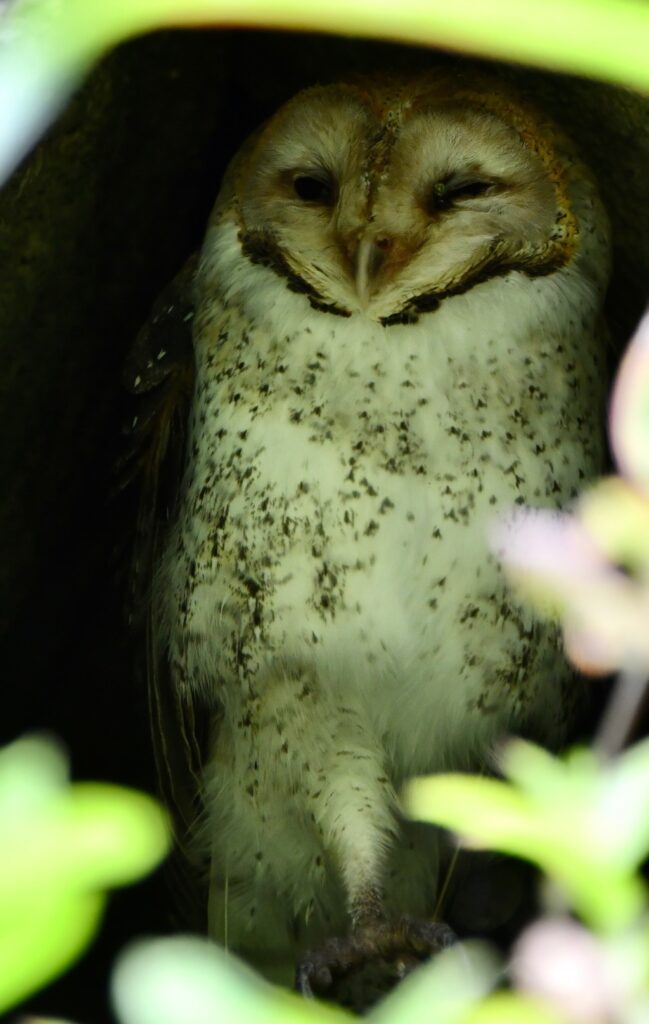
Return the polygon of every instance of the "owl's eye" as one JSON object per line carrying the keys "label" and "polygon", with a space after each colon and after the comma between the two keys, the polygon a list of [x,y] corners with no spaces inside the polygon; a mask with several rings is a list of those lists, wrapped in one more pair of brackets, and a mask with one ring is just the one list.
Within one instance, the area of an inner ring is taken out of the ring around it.
{"label": "owl's eye", "polygon": [[493,186],[493,182],[479,179],[473,179],[457,180],[452,179],[445,181],[434,182],[428,198],[428,207],[430,212],[447,209],[457,201],[481,196],[487,193]]}
{"label": "owl's eye", "polygon": [[302,201],[327,206],[332,205],[334,198],[334,182],[329,175],[324,172],[320,174],[297,174],[293,181],[294,192]]}

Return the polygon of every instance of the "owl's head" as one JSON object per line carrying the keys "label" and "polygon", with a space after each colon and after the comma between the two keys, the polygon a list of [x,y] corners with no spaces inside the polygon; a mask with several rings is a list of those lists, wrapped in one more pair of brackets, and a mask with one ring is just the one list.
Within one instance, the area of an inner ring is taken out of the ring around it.
{"label": "owl's head", "polygon": [[246,144],[233,165],[228,190],[235,209],[244,255],[285,277],[288,288],[304,292],[314,306],[343,315],[361,313],[384,323],[405,322],[435,308],[443,300],[495,275],[516,269],[532,276],[550,273],[569,262],[577,245],[578,225],[572,211],[567,168],[570,164],[557,131],[501,87],[473,81],[469,88],[456,78],[422,75],[416,77],[363,79],[308,89],[292,99]]}

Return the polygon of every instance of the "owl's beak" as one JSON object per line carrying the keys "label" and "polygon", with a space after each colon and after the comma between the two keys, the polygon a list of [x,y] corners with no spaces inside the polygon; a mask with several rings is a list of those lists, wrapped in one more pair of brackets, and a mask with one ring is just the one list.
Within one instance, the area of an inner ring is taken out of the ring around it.
{"label": "owl's beak", "polygon": [[388,232],[380,233],[374,228],[373,232],[361,235],[352,253],[356,292],[363,308],[367,309],[378,286],[383,287],[388,279],[408,262],[416,249],[399,237]]}
{"label": "owl's beak", "polygon": [[375,282],[393,248],[393,240],[387,236],[370,235],[361,237],[354,255],[354,267],[356,291],[363,306],[368,306]]}

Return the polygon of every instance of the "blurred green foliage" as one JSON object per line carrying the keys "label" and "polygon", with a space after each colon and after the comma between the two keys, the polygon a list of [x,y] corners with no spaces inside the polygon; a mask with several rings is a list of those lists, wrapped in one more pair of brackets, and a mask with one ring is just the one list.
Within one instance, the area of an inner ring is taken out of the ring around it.
{"label": "blurred green foliage", "polygon": [[[213,1024],[214,1020],[242,1024],[338,1024],[355,1019],[343,1010],[303,998],[266,984],[237,960],[207,942],[185,936],[138,944],[120,957],[113,978],[113,1001],[121,1024],[187,1024]],[[522,993],[488,993],[499,980],[499,965],[491,953],[480,945],[447,951],[408,978],[365,1017],[375,1024],[418,1024],[426,1018],[440,1024],[564,1024],[551,1008]]]}
{"label": "blurred green foliage", "polygon": [[511,782],[461,775],[440,775],[410,783],[406,795],[406,808],[414,815],[451,829],[473,845],[501,850],[534,862],[563,887],[567,905],[574,907],[589,926],[604,933],[627,927],[637,919],[647,902],[647,891],[637,872],[649,851],[649,815],[639,814],[637,809],[649,806],[649,741],[636,745],[610,764],[602,764],[593,751],[577,750],[560,759],[531,744],[518,741],[510,743],[503,756],[502,767]]}
{"label": "blurred green foliage", "polygon": [[639,88],[649,88],[649,6],[642,0],[491,0],[399,0],[329,0],[325,3],[296,0],[110,0],[14,0],[0,24],[0,180],[5,177],[67,97],[81,75],[104,50],[135,34],[166,27],[201,25],[285,28],[375,37],[434,46],[595,76]]}
{"label": "blurred green foliage", "polygon": [[169,844],[165,815],[153,800],[141,794],[109,785],[68,784],[66,758],[54,741],[29,737],[0,750],[0,965],[0,1013],[63,970],[88,944],[101,919],[107,888],[129,883],[153,868],[162,858]]}

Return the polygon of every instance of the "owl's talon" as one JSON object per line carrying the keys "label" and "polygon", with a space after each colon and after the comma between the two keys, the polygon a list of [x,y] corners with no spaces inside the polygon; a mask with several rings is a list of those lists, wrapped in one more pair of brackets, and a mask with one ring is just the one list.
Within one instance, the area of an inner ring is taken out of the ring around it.
{"label": "owl's talon", "polygon": [[333,982],[332,972],[326,963],[321,962],[320,958],[322,954],[317,953],[306,955],[299,963],[296,970],[295,989],[306,998],[315,998],[316,994],[324,994],[331,986]]}
{"label": "owl's talon", "polygon": [[457,942],[457,937],[450,927],[444,923],[405,917],[395,922],[374,922],[343,939],[335,938],[326,943],[318,950],[308,952],[297,964],[295,986],[298,992],[309,998],[328,995],[337,1000],[338,994],[348,981],[360,980],[362,988],[362,976],[378,969],[381,978],[380,987],[386,990],[405,977],[425,960]]}

